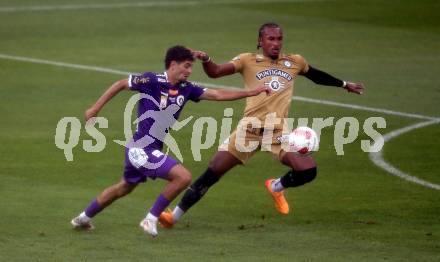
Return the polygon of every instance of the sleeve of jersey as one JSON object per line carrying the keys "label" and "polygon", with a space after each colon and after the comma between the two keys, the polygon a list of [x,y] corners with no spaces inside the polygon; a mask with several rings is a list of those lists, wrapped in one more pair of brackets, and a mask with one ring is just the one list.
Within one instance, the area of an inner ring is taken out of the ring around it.
{"label": "sleeve of jersey", "polygon": [[129,75],[128,83],[130,89],[136,91],[144,93],[147,93],[151,87],[154,81],[155,75],[149,72],[145,72],[147,73],[139,74],[133,74]]}
{"label": "sleeve of jersey", "polygon": [[234,65],[236,73],[237,72],[242,72],[243,68],[244,61],[245,57],[245,54],[241,54],[233,58],[230,62]]}
{"label": "sleeve of jersey", "polygon": [[294,57],[297,64],[299,65],[301,74],[303,74],[307,73],[309,69],[309,65],[306,59],[300,55],[295,55]]}
{"label": "sleeve of jersey", "polygon": [[195,102],[199,102],[200,101],[200,97],[207,89],[208,88],[203,88],[196,85],[192,84],[191,88],[192,88],[190,93],[188,97],[191,100]]}

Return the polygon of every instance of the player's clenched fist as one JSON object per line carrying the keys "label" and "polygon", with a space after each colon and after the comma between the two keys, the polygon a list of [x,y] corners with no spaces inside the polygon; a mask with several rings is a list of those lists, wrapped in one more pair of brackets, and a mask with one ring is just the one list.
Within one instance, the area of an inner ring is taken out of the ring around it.
{"label": "player's clenched fist", "polygon": [[192,55],[193,53],[194,58],[201,60],[202,62],[206,62],[209,61],[210,58],[207,53],[202,51],[196,50],[192,50]]}

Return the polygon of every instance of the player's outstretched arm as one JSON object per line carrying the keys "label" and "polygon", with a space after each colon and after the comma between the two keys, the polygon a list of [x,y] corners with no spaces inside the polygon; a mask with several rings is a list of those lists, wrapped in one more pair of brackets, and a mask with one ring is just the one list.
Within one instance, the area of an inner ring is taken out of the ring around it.
{"label": "player's outstretched arm", "polygon": [[125,89],[129,89],[128,80],[129,79],[122,79],[112,84],[95,103],[93,106],[86,110],[85,115],[85,120],[88,121],[91,117],[96,117],[105,104],[117,94],[121,91]]}
{"label": "player's outstretched arm", "polygon": [[258,87],[248,90],[234,90],[218,89],[212,90],[214,89],[207,89],[200,97],[201,101],[202,100],[228,101],[235,100],[247,97],[259,95],[259,94],[265,92],[268,96],[271,92],[270,88],[263,86],[258,86]]}
{"label": "player's outstretched arm", "polygon": [[214,78],[222,77],[222,76],[234,74],[235,72],[235,66],[231,63],[218,64],[214,63],[210,57],[209,58],[208,54],[202,51],[192,51],[193,54],[195,58],[201,60],[202,62],[203,68],[205,72],[209,77]]}
{"label": "player's outstretched arm", "polygon": [[309,70],[305,73],[303,73],[304,76],[312,81],[317,84],[331,86],[341,87],[352,93],[361,94],[363,93],[364,87],[362,83],[355,83],[343,81],[334,77],[327,73],[313,67],[309,66]]}

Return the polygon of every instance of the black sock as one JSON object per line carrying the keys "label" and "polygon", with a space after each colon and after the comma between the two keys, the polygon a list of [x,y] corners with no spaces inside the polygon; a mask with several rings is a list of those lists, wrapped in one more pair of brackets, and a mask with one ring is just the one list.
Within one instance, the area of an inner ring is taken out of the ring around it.
{"label": "black sock", "polygon": [[216,183],[220,178],[214,173],[212,169],[208,168],[186,191],[179,204],[178,205],[182,210],[186,212],[190,208],[199,201],[212,185]]}
{"label": "black sock", "polygon": [[291,187],[295,187],[303,185],[314,180],[317,174],[317,169],[316,167],[308,169],[299,171],[297,171],[293,170],[293,169],[288,172],[280,179],[281,185],[285,188]]}

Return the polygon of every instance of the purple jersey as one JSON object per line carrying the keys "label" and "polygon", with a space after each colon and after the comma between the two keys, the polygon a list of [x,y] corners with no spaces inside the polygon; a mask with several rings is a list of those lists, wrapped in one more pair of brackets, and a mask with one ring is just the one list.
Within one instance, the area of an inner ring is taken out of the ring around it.
{"label": "purple jersey", "polygon": [[180,83],[175,86],[168,82],[166,71],[162,74],[158,74],[150,72],[146,72],[140,75],[129,75],[129,86],[131,90],[135,90],[141,92],[141,97],[138,103],[138,127],[136,132],[133,137],[134,141],[147,138],[147,142],[143,144],[142,148],[155,148],[161,150],[163,146],[163,141],[169,129],[178,118],[184,106],[188,100],[198,102],[200,96],[204,93],[205,89],[198,86],[190,82],[185,81]]}

